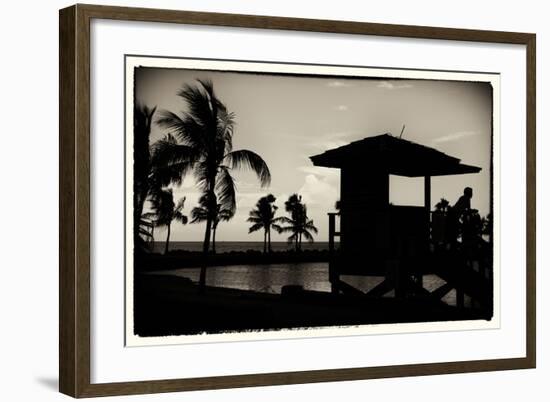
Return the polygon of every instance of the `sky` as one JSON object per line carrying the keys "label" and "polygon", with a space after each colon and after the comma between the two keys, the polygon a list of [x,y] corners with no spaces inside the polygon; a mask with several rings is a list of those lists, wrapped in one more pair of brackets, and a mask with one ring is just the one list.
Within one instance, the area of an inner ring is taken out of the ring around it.
{"label": "sky", "polygon": [[[237,184],[237,213],[231,221],[219,223],[216,241],[263,241],[263,232],[248,234],[248,214],[260,197],[270,193],[275,196],[279,214],[284,215],[284,201],[293,193],[299,193],[307,206],[308,214],[318,229],[317,241],[328,241],[328,212],[333,212],[335,203],[339,198],[340,170],[313,166],[309,157],[363,138],[386,133],[399,136],[404,125],[403,138],[438,150],[461,159],[462,163],[482,167],[481,173],[432,178],[432,207],[443,197],[454,204],[466,186],[473,187],[472,206],[485,215],[489,212],[492,102],[492,87],[485,83],[432,80],[396,80],[330,77],[298,76],[155,68],[137,68],[135,76],[135,98],[139,103],[180,114],[187,110],[185,101],[176,94],[184,84],[195,84],[197,79],[211,79],[217,96],[236,116],[233,149],[249,149],[260,155],[267,162],[273,180],[268,188],[261,188],[256,177],[249,172],[237,171],[233,174]],[[423,179],[390,176],[390,202],[397,205],[423,205]],[[174,222],[171,232],[171,241],[203,241],[205,223],[184,225]],[[184,214],[189,215],[201,195],[190,175],[180,187],[173,187],[175,200],[186,196]],[[154,123],[151,133],[151,144],[163,137],[167,132]],[[272,233],[272,241],[285,241],[287,235]],[[161,228],[154,230],[157,240],[164,239],[165,231]]]}

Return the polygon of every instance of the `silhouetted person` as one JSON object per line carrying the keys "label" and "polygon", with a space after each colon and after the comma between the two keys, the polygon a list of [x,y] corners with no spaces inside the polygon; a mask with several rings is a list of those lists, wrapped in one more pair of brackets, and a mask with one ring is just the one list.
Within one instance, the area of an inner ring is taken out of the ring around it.
{"label": "silhouetted person", "polygon": [[449,208],[447,216],[448,231],[450,244],[455,245],[457,241],[459,234],[460,223],[461,219],[464,214],[469,212],[471,208],[471,199],[473,195],[473,191],[471,187],[465,187],[463,194],[452,207]]}
{"label": "silhouetted person", "polygon": [[473,196],[473,191],[471,187],[466,187],[463,192],[463,194],[457,201],[452,208],[459,216],[459,217],[466,211],[470,209],[472,194]]}

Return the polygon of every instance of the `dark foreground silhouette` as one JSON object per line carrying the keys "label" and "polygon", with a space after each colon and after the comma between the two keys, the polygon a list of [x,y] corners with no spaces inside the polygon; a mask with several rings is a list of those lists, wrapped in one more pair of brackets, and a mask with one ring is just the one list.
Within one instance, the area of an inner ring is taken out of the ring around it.
{"label": "dark foreground silhouette", "polygon": [[429,297],[419,297],[403,299],[358,296],[308,291],[292,286],[285,287],[280,295],[224,288],[206,287],[206,292],[201,292],[199,286],[184,278],[151,274],[137,274],[135,279],[134,298],[134,333],[139,336],[157,336],[225,333],[236,332],[336,326],[351,326],[368,324],[464,320],[482,318],[482,313],[474,309],[461,310]]}

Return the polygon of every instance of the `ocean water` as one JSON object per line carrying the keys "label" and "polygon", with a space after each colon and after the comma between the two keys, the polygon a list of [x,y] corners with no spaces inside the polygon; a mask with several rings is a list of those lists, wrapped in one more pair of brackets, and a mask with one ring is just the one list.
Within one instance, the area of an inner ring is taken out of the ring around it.
{"label": "ocean water", "polygon": [[[278,264],[254,265],[212,266],[207,269],[206,284],[210,286],[223,287],[279,294],[284,285],[299,285],[308,290],[329,292],[331,288],[328,278],[328,263],[322,262],[314,262],[312,263]],[[342,280],[359,289],[366,292],[381,282],[384,278],[380,276],[354,276],[342,275]],[[164,271],[157,271],[153,274],[172,275],[188,278],[194,282],[199,282],[200,268],[184,268]],[[435,275],[424,275],[424,287],[430,291],[434,290],[445,283],[442,279]],[[443,301],[451,305],[456,305],[456,294],[454,290],[447,294]],[[393,296],[392,291],[385,296]],[[464,301],[469,305],[469,300]]]}
{"label": "ocean water", "polygon": [[[216,243],[216,252],[221,253],[235,251],[249,251],[247,250],[263,251],[263,242],[254,242],[240,241],[230,242],[221,241]],[[203,242],[184,242],[176,241],[174,242],[170,242],[169,249],[172,250],[202,251]],[[302,250],[328,250],[328,242],[315,242],[311,243],[307,242],[302,242]],[[293,244],[289,244],[286,242],[272,242],[271,245],[273,251],[282,251],[293,250],[294,248]],[[165,242],[155,241],[153,248],[154,252],[164,253]]]}

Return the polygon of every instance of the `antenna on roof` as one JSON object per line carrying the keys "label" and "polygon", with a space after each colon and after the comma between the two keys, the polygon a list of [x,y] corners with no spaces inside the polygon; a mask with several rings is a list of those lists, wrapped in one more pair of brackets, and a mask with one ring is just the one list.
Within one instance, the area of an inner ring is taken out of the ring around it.
{"label": "antenna on roof", "polygon": [[401,139],[402,136],[405,129],[405,125],[403,125],[399,138]]}

